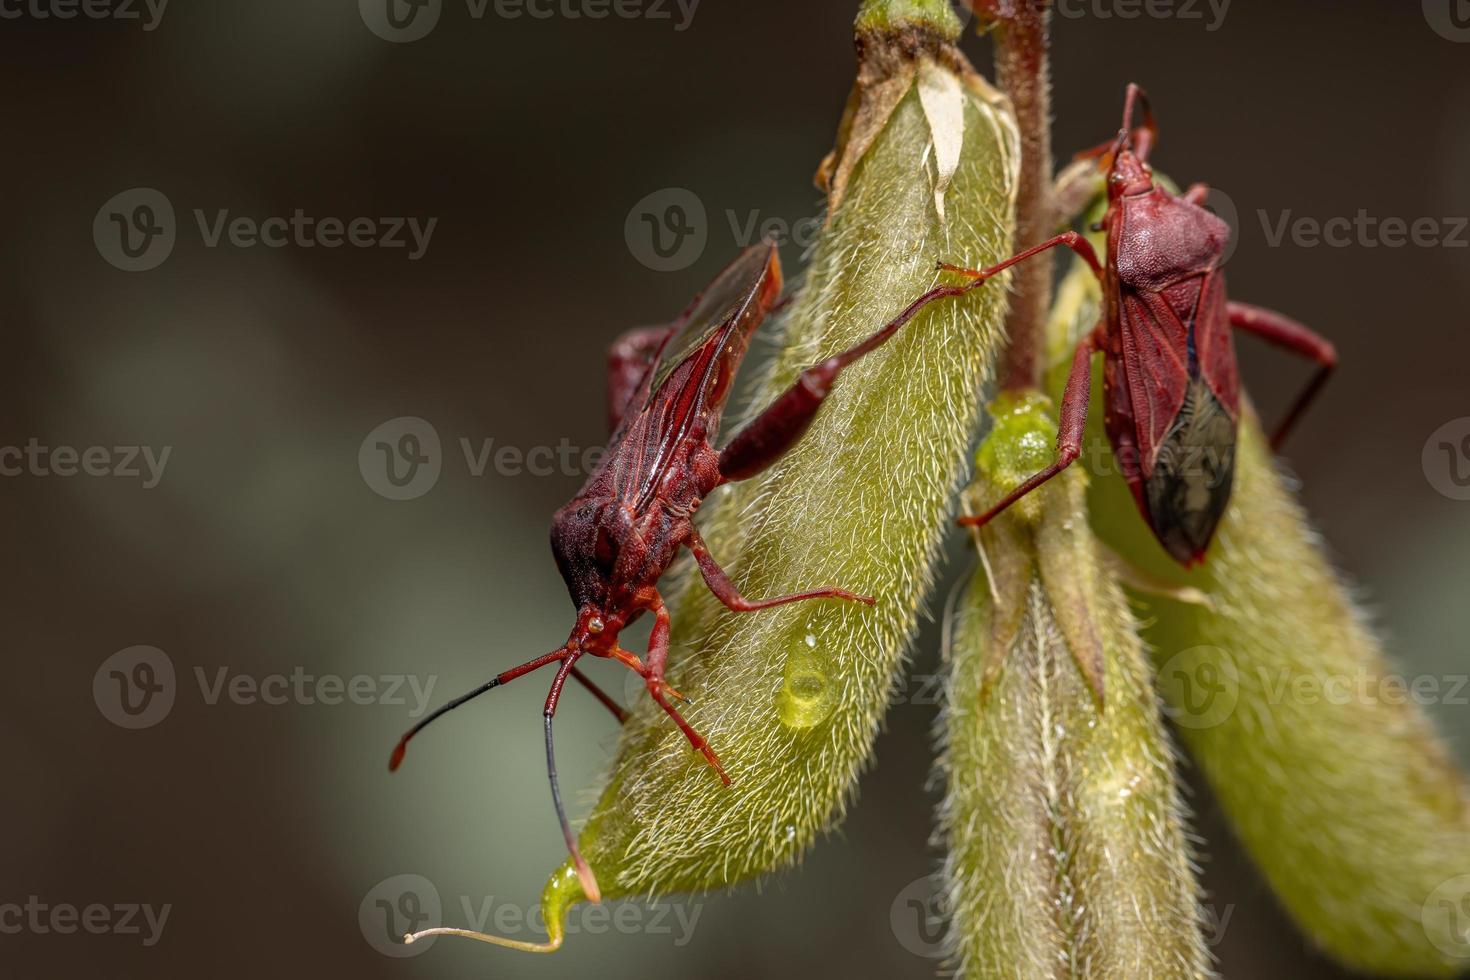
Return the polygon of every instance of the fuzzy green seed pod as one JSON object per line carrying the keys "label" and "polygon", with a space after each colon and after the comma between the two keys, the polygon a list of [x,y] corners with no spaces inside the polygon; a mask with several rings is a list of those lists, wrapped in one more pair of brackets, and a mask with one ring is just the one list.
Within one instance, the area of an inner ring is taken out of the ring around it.
{"label": "fuzzy green seed pod", "polygon": [[1243,842],[1296,922],[1328,953],[1358,969],[1394,976],[1453,976],[1470,967],[1470,938],[1462,911],[1470,907],[1470,794],[1458,769],[1320,549],[1318,541],[1278,474],[1254,419],[1243,425],[1233,501],[1204,569],[1188,578],[1211,596],[1210,608],[1154,600],[1155,623],[1146,634],[1159,660],[1159,685],[1184,738]]}
{"label": "fuzzy green seed pod", "polygon": [[[979,411],[978,392],[989,371],[1004,315],[1004,290],[996,287],[930,306],[889,343],[845,372],[801,443],[761,477],[725,489],[708,503],[702,534],[746,596],[764,597],[830,583],[877,596],[877,606],[811,601],[750,614],[733,614],[710,595],[696,574],[669,590],[674,605],[671,682],[693,701],[684,714],[719,754],[734,784],[725,789],[656,705],[639,703],[625,727],[608,783],[579,840],[606,897],[720,888],[791,865],[842,813],[872,746],[943,541]],[[862,339],[932,285],[938,259],[995,262],[1009,253],[1018,139],[1003,100],[977,76],[954,47],[958,24],[948,34],[908,25],[874,28],[860,35],[861,71],[835,151],[824,166],[830,214],[802,291],[786,322],[784,346],[753,401],[758,408],[791,383],[801,369]],[[565,866],[552,877],[542,901],[556,941],[560,915],[585,896]]]}
{"label": "fuzzy green seed pod", "polygon": [[[948,852],[944,873],[955,963],[966,977],[1202,977],[1211,975],[1171,752],[1151,683],[1152,672],[1121,591],[1102,563],[1086,517],[1086,473],[1074,467],[992,521],[979,535],[986,574],[977,574],[955,608],[948,657],[948,695],[940,733],[946,790],[939,821]],[[997,499],[1052,455],[1056,429],[1047,400],[1039,396],[1002,397],[992,409],[996,424],[977,455],[977,476],[968,498],[977,511]],[[1099,681],[1106,694],[1101,706],[1096,695]]]}
{"label": "fuzzy green seed pod", "polygon": [[[1090,499],[1094,528],[1127,560],[1157,583],[1195,588],[1209,596],[1208,604],[1182,603],[1139,592],[1151,623],[1144,633],[1158,663],[1158,684],[1169,713],[1245,846],[1298,926],[1331,956],[1356,969],[1392,976],[1453,976],[1470,966],[1470,788],[1358,608],[1273,461],[1255,416],[1247,409],[1242,420],[1232,501],[1203,566],[1187,573],[1168,559],[1147,529],[1107,452],[1084,452],[1083,459],[1108,471],[1094,480]],[[1079,263],[1065,281],[1052,326],[1059,334],[1088,328],[1097,318],[1095,279]],[[1106,445],[1095,400],[1086,442],[1089,447]]]}

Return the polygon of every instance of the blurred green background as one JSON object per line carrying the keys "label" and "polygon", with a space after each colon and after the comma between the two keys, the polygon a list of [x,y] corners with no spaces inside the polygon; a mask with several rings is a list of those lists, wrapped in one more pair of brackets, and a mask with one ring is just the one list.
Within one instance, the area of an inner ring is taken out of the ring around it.
{"label": "blurred green background", "polygon": [[[161,481],[21,471],[1,478],[6,662],[0,720],[10,763],[0,822],[0,904],[171,906],[162,935],[0,932],[0,972],[13,977],[355,976],[360,977],[933,976],[935,936],[919,916],[939,853],[928,846],[938,627],[929,623],[852,817],[793,875],[657,913],[636,906],[611,922],[577,917],[564,952],[542,959],[445,939],[411,959],[383,955],[370,928],[433,903],[423,883],[403,902],[400,874],[429,881],[448,925],[467,925],[466,909],[521,918],[564,853],[546,793],[539,719],[543,680],[518,683],[441,723],[390,779],[385,760],[416,703],[409,679],[437,703],[563,641],[573,615],[545,543],[549,515],[581,485],[578,466],[524,473],[507,457],[475,476],[461,448],[597,447],[604,437],[602,348],[625,327],[668,319],[767,220],[796,231],[782,255],[796,273],[822,203],[809,178],[830,144],[853,73],[850,0],[703,0],[688,17],[675,2],[634,4],[642,17],[572,18],[581,0],[559,0],[551,18],[510,17],[445,0],[431,32],[406,44],[385,39],[384,0],[169,4],[159,20],[45,16],[51,0],[0,3],[1,169],[8,192],[0,296],[0,447],[172,447]],[[1337,343],[1344,366],[1289,448],[1305,501],[1412,676],[1463,677],[1470,503],[1440,492],[1421,455],[1435,430],[1468,414],[1470,235],[1435,247],[1271,243],[1281,217],[1433,218],[1443,238],[1470,209],[1470,34],[1420,4],[1263,2],[1125,20],[1126,2],[1073,0],[1055,24],[1057,146],[1062,154],[1110,136],[1128,80],[1151,89],[1163,131],[1156,161],[1180,181],[1209,180],[1234,202],[1240,243],[1229,267],[1234,295],[1305,319]],[[1337,976],[1284,921],[1201,786],[1193,792],[1222,969],[1232,977]],[[426,248],[209,245],[193,213],[437,221]],[[438,482],[411,501],[385,498],[370,432],[401,416],[425,419],[441,441]],[[134,731],[113,723],[122,686],[102,662],[140,644],[166,653],[175,701],[158,723]],[[611,717],[574,689],[558,719],[563,786],[583,803],[616,739]],[[358,682],[361,704],[265,703],[212,688],[296,673]],[[118,269],[121,230],[161,226],[124,191],[157,189],[175,211],[172,253],[148,272]],[[1245,381],[1271,418],[1308,369],[1243,340]],[[1462,749],[1470,717],[1463,692],[1430,708]],[[970,561],[957,532],[946,589]],[[988,46],[972,36],[964,45],[983,66]]]}

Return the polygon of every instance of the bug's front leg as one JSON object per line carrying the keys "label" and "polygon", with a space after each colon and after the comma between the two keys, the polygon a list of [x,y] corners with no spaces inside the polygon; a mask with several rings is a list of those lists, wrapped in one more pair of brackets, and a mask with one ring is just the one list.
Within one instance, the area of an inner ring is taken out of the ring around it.
{"label": "bug's front leg", "polygon": [[1291,407],[1270,440],[1273,451],[1279,449],[1285,438],[1324,386],[1337,364],[1337,353],[1333,344],[1307,327],[1277,312],[1243,303],[1229,302],[1228,315],[1232,327],[1255,335],[1273,344],[1317,362],[1319,369]]}
{"label": "bug's front leg", "polygon": [[666,325],[631,330],[619,337],[608,350],[607,415],[609,432],[615,431],[630,400],[637,390],[655,356],[674,331],[675,327]]}
{"label": "bug's front leg", "polygon": [[864,603],[871,606],[876,602],[873,597],[860,595],[838,588],[822,588],[760,600],[749,600],[742,595],[737,587],[715,560],[697,531],[691,530],[687,543],[695,558],[703,578],[713,594],[732,612],[751,612],[805,600],[823,598],[835,598]]}
{"label": "bug's front leg", "polygon": [[1035,245],[989,268],[976,270],[948,263],[939,263],[942,269],[969,277],[973,280],[972,287],[989,279],[1003,271],[1042,252],[1058,247],[1069,248],[1085,261],[1101,280],[1104,276],[1102,265],[1090,242],[1078,232],[1069,230]]}
{"label": "bug's front leg", "polygon": [[1017,501],[1033,491],[1071,465],[1079,457],[1086,423],[1091,381],[1091,355],[1100,348],[1104,324],[1093,331],[1078,345],[1060,407],[1056,462],[1031,477],[982,514],[958,518],[957,523],[962,526],[981,527]]}
{"label": "bug's front leg", "polygon": [[683,699],[664,680],[670,643],[670,616],[659,593],[653,589],[651,600],[651,608],[655,615],[655,622],[649,640],[647,664],[643,671],[646,686],[651,696],[670,717],[689,741],[692,748],[702,754],[727,787],[732,784],[717,756],[707,742],[682,716],[669,700],[670,695]]}

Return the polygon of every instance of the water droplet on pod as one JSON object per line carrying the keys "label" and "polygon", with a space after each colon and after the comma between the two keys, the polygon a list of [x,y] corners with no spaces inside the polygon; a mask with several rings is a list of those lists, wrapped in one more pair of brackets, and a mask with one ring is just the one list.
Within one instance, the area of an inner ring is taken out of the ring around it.
{"label": "water droplet on pod", "polygon": [[831,661],[817,647],[816,637],[808,632],[804,639],[804,646],[798,646],[790,655],[785,667],[783,683],[775,698],[777,711],[781,723],[791,728],[810,728],[826,720],[836,707],[838,691],[832,677],[833,671]]}

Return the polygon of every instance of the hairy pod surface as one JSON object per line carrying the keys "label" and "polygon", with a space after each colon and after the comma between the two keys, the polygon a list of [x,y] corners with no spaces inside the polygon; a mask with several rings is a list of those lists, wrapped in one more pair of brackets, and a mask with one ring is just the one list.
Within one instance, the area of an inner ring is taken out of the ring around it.
{"label": "hairy pod surface", "polygon": [[[1204,565],[1189,573],[1168,560],[1140,520],[1107,451],[1084,451],[1082,459],[1098,473],[1090,495],[1094,528],[1126,558],[1162,583],[1199,588],[1209,604],[1182,603],[1139,592],[1150,624],[1143,634],[1157,663],[1158,685],[1169,715],[1249,853],[1296,924],[1327,953],[1353,968],[1389,976],[1454,976],[1470,966],[1470,789],[1420,705],[1404,690],[1404,680],[1333,566],[1272,456],[1253,412],[1243,412],[1232,500]],[[1056,336],[1084,328],[1097,316],[1090,274],[1077,267],[1064,283],[1053,324]],[[1107,445],[1100,429],[1089,423],[1088,447]]]}
{"label": "hairy pod surface", "polygon": [[[1101,563],[1086,516],[1086,474],[1074,467],[1026,499],[979,532],[986,571],[976,574],[960,598],[950,621],[946,709],[939,725],[946,793],[940,811],[946,898],[954,963],[966,977],[1027,978],[1080,977],[1203,977],[1211,975],[1169,742],[1152,686],[1152,672],[1121,590]],[[998,403],[995,426],[978,453],[976,485],[968,492],[974,510],[982,510],[1033,470],[1036,456],[1051,453],[1057,430],[1044,397]]]}
{"label": "hairy pod surface", "polygon": [[[946,533],[955,489],[965,474],[967,448],[1004,315],[1004,290],[993,288],[929,307],[887,345],[847,370],[804,439],[765,475],[721,490],[708,506],[702,534],[746,595],[758,598],[829,583],[877,595],[877,606],[815,601],[751,614],[731,614],[691,574],[674,590],[672,683],[694,701],[686,715],[720,754],[734,785],[724,789],[657,708],[640,702],[625,728],[609,780],[580,838],[606,896],[721,888],[792,864],[841,814],[871,749]],[[862,338],[935,282],[935,261],[959,255],[993,261],[1009,254],[1017,141],[1005,104],[945,41],[877,33],[863,39],[863,69],[827,171],[831,211],[801,293],[787,320],[783,347],[752,401],[757,408],[792,382],[801,369]],[[565,867],[551,878],[543,900],[549,924],[584,896]],[[842,172],[840,197],[829,180]]]}

